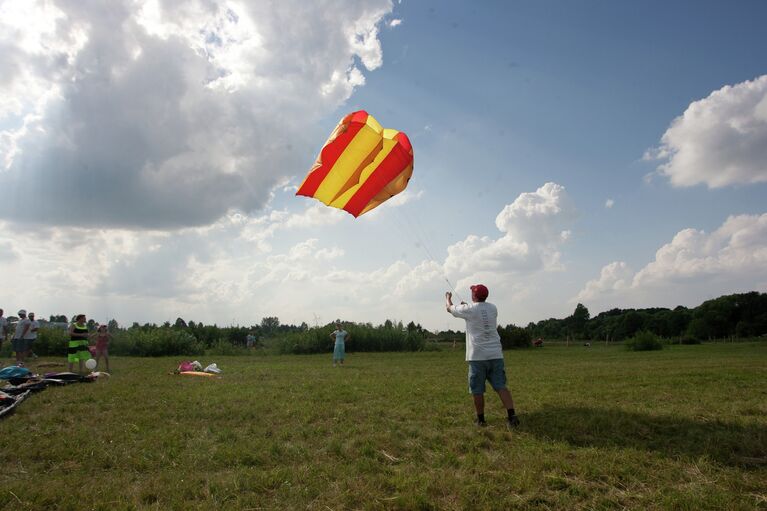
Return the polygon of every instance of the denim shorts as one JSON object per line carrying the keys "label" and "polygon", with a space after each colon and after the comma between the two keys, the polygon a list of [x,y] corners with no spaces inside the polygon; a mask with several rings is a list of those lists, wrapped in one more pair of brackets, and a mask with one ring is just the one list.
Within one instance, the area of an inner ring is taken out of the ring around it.
{"label": "denim shorts", "polygon": [[504,359],[497,359],[477,361],[469,361],[468,380],[470,394],[484,394],[485,390],[485,380],[489,381],[493,389],[497,391],[506,388],[506,378],[504,364]]}
{"label": "denim shorts", "polygon": [[20,339],[14,338],[11,342],[13,352],[19,353],[26,352],[29,348],[30,345],[27,339]]}

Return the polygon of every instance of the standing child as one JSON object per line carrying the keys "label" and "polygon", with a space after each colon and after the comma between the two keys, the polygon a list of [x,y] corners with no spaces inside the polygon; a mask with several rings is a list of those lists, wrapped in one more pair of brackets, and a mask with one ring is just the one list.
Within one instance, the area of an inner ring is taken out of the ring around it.
{"label": "standing child", "polygon": [[69,332],[70,339],[68,345],[67,357],[69,372],[73,372],[73,366],[74,362],[79,362],[79,372],[84,373],[83,362],[91,358],[88,348],[88,340],[89,336],[86,321],[86,316],[83,314],[78,314],[75,318],[75,322],[70,325]]}
{"label": "standing child", "polygon": [[343,330],[340,322],[336,322],[336,330],[330,334],[330,337],[335,339],[335,342],[333,356],[333,366],[335,367],[337,362],[343,366],[345,355],[345,341],[351,338],[349,334],[344,330]]}
{"label": "standing child", "polygon": [[107,326],[103,324],[98,327],[96,334],[96,342],[94,354],[97,364],[99,363],[101,357],[103,357],[106,365],[106,372],[110,372],[108,349],[109,343],[111,339],[111,335],[108,331]]}

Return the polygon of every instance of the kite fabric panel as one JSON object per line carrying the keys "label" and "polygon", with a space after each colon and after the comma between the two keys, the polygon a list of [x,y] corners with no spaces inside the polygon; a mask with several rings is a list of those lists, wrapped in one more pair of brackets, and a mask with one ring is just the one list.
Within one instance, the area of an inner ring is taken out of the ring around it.
{"label": "kite fabric panel", "polygon": [[413,172],[413,148],[405,133],[382,127],[373,116],[364,111],[358,111],[345,116],[336,127],[321,150],[315,163],[297,191],[297,195],[313,197],[330,206],[342,209],[357,217],[373,209],[405,189]]}

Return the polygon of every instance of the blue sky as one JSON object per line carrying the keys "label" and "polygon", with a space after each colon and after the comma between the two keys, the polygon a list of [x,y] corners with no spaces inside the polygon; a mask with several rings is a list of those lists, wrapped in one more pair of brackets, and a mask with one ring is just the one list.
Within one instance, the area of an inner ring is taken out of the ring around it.
{"label": "blue sky", "polygon": [[[126,2],[124,10],[5,0],[0,3],[4,27],[0,113],[0,161],[9,199],[0,208],[0,255],[14,286],[0,291],[0,308],[37,310],[39,316],[82,311],[121,322],[190,319],[222,323],[255,323],[272,314],[287,322],[344,319],[356,321],[415,320],[433,329],[461,326],[441,308],[448,279],[465,297],[468,284],[484,281],[499,307],[502,321],[520,324],[569,314],[580,300],[594,313],[614,307],[693,306],[720,294],[767,287],[767,117],[764,19],[767,7],[763,2],[445,2],[331,1],[327,6],[225,2]],[[386,126],[407,132],[415,148],[414,175],[406,194],[358,220],[293,194],[328,134],[343,114],[364,108]]]}

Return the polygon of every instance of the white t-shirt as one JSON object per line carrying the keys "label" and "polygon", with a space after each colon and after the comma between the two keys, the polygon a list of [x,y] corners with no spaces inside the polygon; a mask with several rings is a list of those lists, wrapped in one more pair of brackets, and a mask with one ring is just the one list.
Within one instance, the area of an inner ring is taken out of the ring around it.
{"label": "white t-shirt", "polygon": [[497,307],[489,302],[475,302],[470,304],[453,305],[448,309],[451,314],[466,321],[466,361],[473,361],[503,359],[503,354],[500,339],[497,329]]}
{"label": "white t-shirt", "polygon": [[36,320],[29,320],[30,322],[30,327],[27,333],[24,337],[24,339],[29,340],[35,340],[37,337],[37,330],[33,331],[33,329],[38,329],[39,327],[39,322]]}
{"label": "white t-shirt", "polygon": [[[31,321],[27,318],[24,318],[19,320],[16,324],[13,336],[14,339],[20,339],[24,330],[25,325],[31,325]],[[27,339],[26,335],[24,338]],[[28,334],[30,332],[27,332],[27,336]]]}

